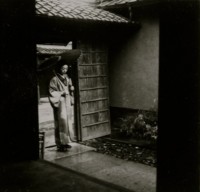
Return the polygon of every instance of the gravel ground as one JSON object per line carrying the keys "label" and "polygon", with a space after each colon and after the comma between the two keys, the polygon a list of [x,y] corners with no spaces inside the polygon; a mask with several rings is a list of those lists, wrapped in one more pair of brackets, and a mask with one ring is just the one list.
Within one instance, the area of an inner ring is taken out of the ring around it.
{"label": "gravel ground", "polygon": [[140,163],[155,167],[157,166],[156,149],[149,148],[140,146],[138,146],[135,144],[119,141],[111,139],[107,137],[100,137],[102,138],[93,139],[86,141],[81,142],[81,144],[82,144],[96,148],[96,150],[97,152],[109,155],[114,156],[117,158],[120,158],[129,161],[139,162]]}

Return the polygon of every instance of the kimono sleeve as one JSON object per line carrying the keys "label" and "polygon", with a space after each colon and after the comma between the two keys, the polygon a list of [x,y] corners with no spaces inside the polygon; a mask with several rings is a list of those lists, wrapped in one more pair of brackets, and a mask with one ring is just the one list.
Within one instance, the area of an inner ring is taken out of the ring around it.
{"label": "kimono sleeve", "polygon": [[59,105],[60,100],[62,93],[63,92],[59,90],[58,86],[58,82],[56,78],[54,78],[56,77],[52,78],[49,84],[49,98],[50,102],[53,107],[58,107]]}

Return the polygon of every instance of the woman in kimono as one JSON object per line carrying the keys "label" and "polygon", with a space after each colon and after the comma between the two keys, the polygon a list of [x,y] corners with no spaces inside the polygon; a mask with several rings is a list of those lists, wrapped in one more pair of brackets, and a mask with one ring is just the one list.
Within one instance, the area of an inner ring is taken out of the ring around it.
{"label": "woman in kimono", "polygon": [[58,151],[67,151],[68,148],[71,148],[70,142],[72,141],[70,135],[74,134],[73,133],[72,126],[72,116],[73,94],[74,88],[72,84],[71,78],[67,75],[68,70],[68,66],[64,61],[60,61],[57,66],[57,70],[54,71],[55,76],[52,78],[49,84],[49,97],[50,103],[53,109],[54,116],[55,130],[55,140],[57,147]]}

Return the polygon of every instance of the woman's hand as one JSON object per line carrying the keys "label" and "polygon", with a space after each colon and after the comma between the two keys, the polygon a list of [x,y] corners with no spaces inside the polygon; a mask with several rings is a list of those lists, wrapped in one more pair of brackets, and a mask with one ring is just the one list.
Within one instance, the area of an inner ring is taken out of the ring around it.
{"label": "woman's hand", "polygon": [[70,89],[70,91],[74,91],[74,86],[71,86]]}

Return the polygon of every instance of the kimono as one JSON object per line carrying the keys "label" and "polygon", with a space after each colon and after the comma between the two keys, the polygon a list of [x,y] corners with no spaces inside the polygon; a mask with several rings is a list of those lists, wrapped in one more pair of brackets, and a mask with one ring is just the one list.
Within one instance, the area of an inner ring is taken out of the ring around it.
{"label": "kimono", "polygon": [[[65,145],[72,141],[73,141],[74,134],[73,127],[73,108],[71,99],[72,97],[72,93],[70,93],[70,86],[72,86],[72,82],[70,78],[69,77],[63,78],[58,74],[56,74],[51,80],[49,86],[49,100],[51,105],[53,109],[54,116],[55,132],[55,140],[57,147],[62,147],[60,146]],[[63,91],[65,91],[65,95],[62,95]]]}

